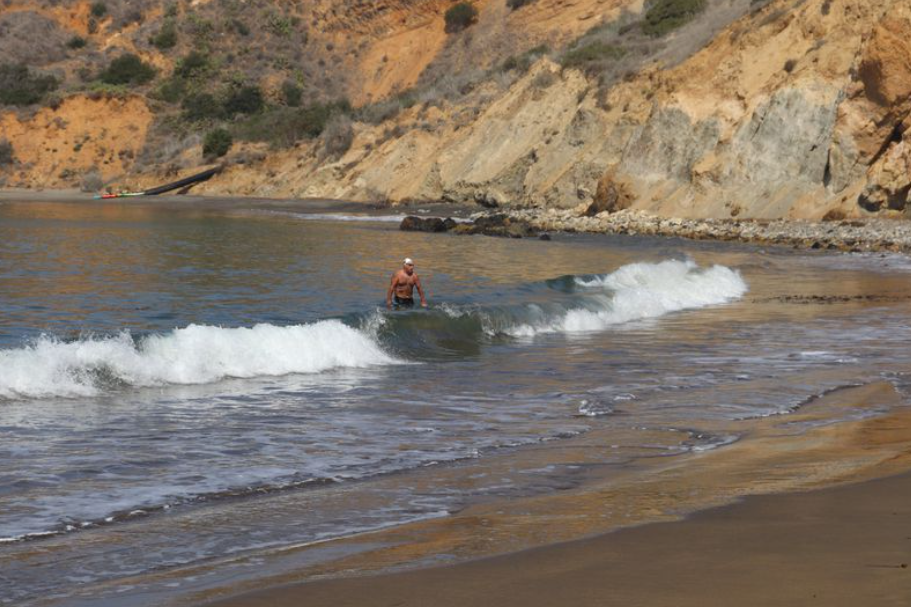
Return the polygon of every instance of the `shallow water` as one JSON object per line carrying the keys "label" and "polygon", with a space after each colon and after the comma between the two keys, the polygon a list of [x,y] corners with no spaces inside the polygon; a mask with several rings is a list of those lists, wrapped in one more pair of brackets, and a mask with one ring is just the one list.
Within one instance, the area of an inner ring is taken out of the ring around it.
{"label": "shallow water", "polygon": [[[841,385],[902,377],[909,367],[908,264],[903,258],[851,257],[625,237],[561,236],[551,242],[401,233],[391,221],[354,221],[325,214],[178,212],[149,205],[8,203],[0,205],[0,533],[0,602],[19,605],[41,596],[76,605],[84,597],[117,596],[111,604],[155,604],[154,586],[120,585],[118,579],[259,549],[305,543],[434,516],[492,497],[542,493],[573,485],[578,471],[557,466],[502,471],[495,477],[471,471],[501,451],[607,429],[616,437],[613,463],[722,447],[738,438],[704,431],[716,421],[787,413],[814,395]],[[388,313],[382,304],[388,277],[406,255],[414,258],[431,300],[431,309]],[[470,481],[455,487],[446,476],[415,489],[407,472],[459,461]]]}

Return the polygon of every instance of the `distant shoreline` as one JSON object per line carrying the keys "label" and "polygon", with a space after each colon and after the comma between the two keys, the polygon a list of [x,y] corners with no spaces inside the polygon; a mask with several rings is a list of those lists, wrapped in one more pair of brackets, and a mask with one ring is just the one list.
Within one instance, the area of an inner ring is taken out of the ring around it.
{"label": "distant shoreline", "polygon": [[129,206],[149,206],[171,210],[218,211],[251,209],[328,213],[393,213],[412,214],[425,207],[433,210],[433,216],[463,216],[474,211],[472,218],[503,214],[536,230],[547,233],[589,233],[654,236],[723,242],[727,241],[765,245],[789,246],[797,249],[851,252],[878,252],[911,253],[911,222],[898,219],[848,219],[818,222],[789,219],[758,220],[754,219],[699,219],[656,216],[643,211],[627,210],[588,217],[581,214],[579,209],[533,208],[510,208],[481,210],[462,204],[428,201],[385,206],[373,203],[325,199],[286,199],[255,197],[172,195],[102,200],[93,200],[92,195],[74,190],[50,190],[0,189],[0,202],[29,202],[122,204]]}
{"label": "distant shoreline", "polygon": [[911,252],[911,222],[898,219],[848,219],[818,222],[782,219],[766,220],[742,219],[695,219],[662,217],[635,210],[624,210],[610,214],[602,213],[592,217],[580,215],[579,210],[535,209],[504,210],[513,219],[523,222],[540,231],[581,232],[678,237],[694,240],[733,241],[745,243],[789,246],[800,249],[829,250],[848,252]]}

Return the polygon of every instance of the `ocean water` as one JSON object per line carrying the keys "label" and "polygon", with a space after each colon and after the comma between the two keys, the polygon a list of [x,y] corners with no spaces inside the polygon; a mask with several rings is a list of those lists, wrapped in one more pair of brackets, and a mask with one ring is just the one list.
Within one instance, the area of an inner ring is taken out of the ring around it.
{"label": "ocean water", "polygon": [[[140,204],[0,203],[0,604],[160,604],[154,581],[136,582],[137,577],[233,555],[314,542],[446,514],[480,500],[544,493],[573,485],[578,469],[520,469],[453,488],[442,471],[471,470],[501,453],[606,429],[618,436],[614,463],[725,447],[739,436],[703,431],[709,422],[786,414],[827,389],[885,378],[901,384],[911,362],[908,287],[911,267],[903,257],[829,255],[629,237],[561,236],[550,242],[404,233],[387,217],[330,213],[184,210]],[[405,256],[414,257],[432,305],[427,309],[390,312],[382,305],[389,276]],[[414,486],[413,474],[430,470],[441,480]]]}

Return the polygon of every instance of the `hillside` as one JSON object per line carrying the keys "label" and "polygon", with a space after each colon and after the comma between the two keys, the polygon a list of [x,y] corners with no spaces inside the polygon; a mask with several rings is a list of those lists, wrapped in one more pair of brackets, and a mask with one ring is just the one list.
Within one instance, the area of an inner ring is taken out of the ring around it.
{"label": "hillside", "polygon": [[[443,16],[456,5],[449,0],[270,2],[262,0],[62,2],[11,2],[0,9],[0,56],[6,57],[6,81],[22,82],[22,63],[33,98],[0,110],[0,183],[29,187],[133,188],[187,172],[215,158],[203,158],[203,136],[221,127],[233,136],[226,172],[193,191],[224,194],[387,200],[451,200],[493,205],[574,207],[596,201],[606,210],[633,207],[671,217],[810,218],[903,214],[911,189],[911,155],[903,139],[911,114],[911,5],[899,0],[533,0],[478,0],[467,22],[454,26]],[[114,64],[126,54],[135,55],[133,63]]]}

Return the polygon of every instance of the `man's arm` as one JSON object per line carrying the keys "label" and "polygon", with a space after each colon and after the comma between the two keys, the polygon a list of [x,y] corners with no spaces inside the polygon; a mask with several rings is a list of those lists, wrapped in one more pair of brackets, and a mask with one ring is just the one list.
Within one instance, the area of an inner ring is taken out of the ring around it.
{"label": "man's arm", "polygon": [[392,298],[393,292],[397,282],[397,273],[393,273],[389,286],[387,290],[386,298],[386,302],[387,308],[392,308]]}
{"label": "man's arm", "polygon": [[420,297],[422,308],[427,306],[425,295],[419,278],[416,274],[414,278],[414,283]]}

